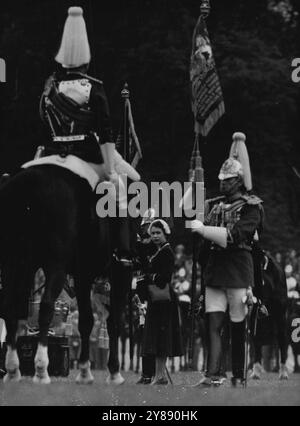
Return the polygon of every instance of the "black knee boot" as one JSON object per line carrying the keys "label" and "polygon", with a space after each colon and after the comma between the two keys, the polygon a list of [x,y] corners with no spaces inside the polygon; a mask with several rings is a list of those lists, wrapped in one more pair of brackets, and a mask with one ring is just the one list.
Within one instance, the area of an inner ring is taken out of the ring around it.
{"label": "black knee boot", "polygon": [[223,326],[224,325],[225,315],[223,312],[216,312],[207,314],[208,318],[209,338],[208,365],[206,376],[210,377],[219,377],[221,374],[222,345],[222,339],[221,335]]}
{"label": "black knee boot", "polygon": [[234,378],[243,379],[244,377],[244,373],[245,351],[245,321],[237,323],[231,322],[231,332],[232,354],[232,373]]}

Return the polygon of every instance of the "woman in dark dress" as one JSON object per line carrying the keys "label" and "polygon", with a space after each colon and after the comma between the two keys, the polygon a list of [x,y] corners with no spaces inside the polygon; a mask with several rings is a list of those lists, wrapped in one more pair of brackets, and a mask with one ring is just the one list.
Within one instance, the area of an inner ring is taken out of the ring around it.
{"label": "woman in dark dress", "polygon": [[166,365],[167,357],[181,356],[183,352],[181,332],[181,321],[176,296],[170,285],[174,267],[174,255],[167,238],[170,233],[170,229],[167,223],[163,220],[157,219],[150,224],[149,231],[151,238],[157,249],[156,253],[150,258],[147,283],[148,289],[148,297],[149,301],[147,310],[143,340],[143,356],[151,355],[155,357],[155,376],[152,384],[168,384],[168,380],[166,376]]}

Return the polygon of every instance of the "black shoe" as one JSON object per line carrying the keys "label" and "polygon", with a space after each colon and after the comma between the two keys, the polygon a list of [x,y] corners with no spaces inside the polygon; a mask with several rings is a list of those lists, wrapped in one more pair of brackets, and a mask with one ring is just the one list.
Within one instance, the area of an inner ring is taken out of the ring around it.
{"label": "black shoe", "polygon": [[231,383],[233,387],[246,387],[246,380],[243,378],[236,377],[232,377],[231,379]]}
{"label": "black shoe", "polygon": [[220,377],[209,377],[205,376],[196,384],[192,386],[195,387],[218,387],[222,385],[223,383],[222,378]]}
{"label": "black shoe", "polygon": [[139,380],[135,383],[138,384],[148,385],[151,384],[152,378],[143,376],[141,376]]}

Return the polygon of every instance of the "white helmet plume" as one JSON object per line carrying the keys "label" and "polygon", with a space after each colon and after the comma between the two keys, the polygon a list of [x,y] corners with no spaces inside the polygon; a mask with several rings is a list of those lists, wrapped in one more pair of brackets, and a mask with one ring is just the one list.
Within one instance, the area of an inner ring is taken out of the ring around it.
{"label": "white helmet plume", "polygon": [[59,51],[55,59],[58,63],[62,64],[64,68],[75,68],[90,62],[91,58],[90,48],[87,33],[85,21],[83,17],[83,11],[81,7],[70,7],[68,10],[68,16],[65,23],[62,39]]}

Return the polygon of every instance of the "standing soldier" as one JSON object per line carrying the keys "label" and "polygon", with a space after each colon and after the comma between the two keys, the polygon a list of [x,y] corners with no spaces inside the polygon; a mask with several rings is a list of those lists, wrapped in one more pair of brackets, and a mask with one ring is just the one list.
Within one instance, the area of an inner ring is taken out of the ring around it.
{"label": "standing soldier", "polygon": [[[143,335],[146,310],[147,308],[148,296],[146,283],[144,277],[148,269],[148,259],[156,252],[156,248],[148,232],[149,227],[155,218],[155,210],[151,208],[144,213],[140,228],[140,232],[136,247],[137,251],[137,257],[142,275],[138,279],[136,292],[142,305],[139,309],[141,318],[140,323],[141,341]],[[137,383],[146,385],[150,384],[155,374],[155,356],[151,355],[144,355],[142,358],[142,374]],[[144,308],[144,312],[140,311]]]}
{"label": "standing soldier", "polygon": [[234,386],[245,383],[244,365],[246,358],[245,340],[247,307],[245,300],[252,297],[252,288],[254,284],[254,269],[252,257],[252,245],[256,231],[260,232],[262,225],[262,201],[257,197],[248,193],[252,188],[248,154],[245,144],[246,136],[242,133],[235,133],[229,159],[224,162],[219,174],[221,197],[206,201],[206,212],[204,224],[198,220],[192,221],[192,231],[198,233],[205,241],[204,246],[207,250],[207,254],[203,277],[205,288],[205,305],[209,330],[209,345],[208,366],[206,375],[197,385],[204,386],[218,385],[222,383],[222,331],[224,326],[228,305],[230,317],[232,353],[232,382]]}

